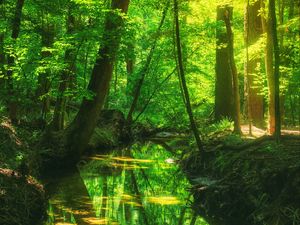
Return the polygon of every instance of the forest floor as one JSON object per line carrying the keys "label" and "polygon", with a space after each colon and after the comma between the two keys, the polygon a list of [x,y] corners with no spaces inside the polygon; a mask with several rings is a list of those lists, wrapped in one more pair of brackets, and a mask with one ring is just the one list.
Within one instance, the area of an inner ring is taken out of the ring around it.
{"label": "forest floor", "polygon": [[220,133],[217,139],[212,139],[212,143],[206,148],[205,163],[203,164],[199,153],[193,152],[186,156],[182,162],[182,165],[192,185],[192,190],[195,200],[194,209],[212,225],[271,225],[275,224],[279,225],[300,224],[300,140],[299,131],[295,130],[283,130],[280,143],[276,143],[271,136],[267,136],[265,131],[255,127],[252,128],[253,135],[249,137],[247,134],[249,130],[247,125],[242,127],[244,136],[241,140],[226,132],[223,137]]}
{"label": "forest floor", "polygon": [[[267,135],[267,131],[254,126],[252,126],[252,135],[249,134],[249,124],[245,124],[241,126],[242,134],[250,138],[256,138],[261,137],[265,135]],[[284,128],[281,130],[281,134],[284,135],[300,135],[300,128],[298,127],[294,127],[296,128]]]}

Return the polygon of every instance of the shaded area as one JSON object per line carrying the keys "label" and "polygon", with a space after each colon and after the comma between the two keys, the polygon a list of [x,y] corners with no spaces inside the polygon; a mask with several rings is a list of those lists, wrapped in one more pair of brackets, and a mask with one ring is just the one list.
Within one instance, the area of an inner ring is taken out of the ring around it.
{"label": "shaded area", "polygon": [[43,187],[35,181],[32,177],[28,177],[21,174],[15,171],[7,169],[0,169],[0,225],[17,225],[15,224],[29,225],[41,224],[41,222],[45,219],[46,215],[46,199],[45,199]]}

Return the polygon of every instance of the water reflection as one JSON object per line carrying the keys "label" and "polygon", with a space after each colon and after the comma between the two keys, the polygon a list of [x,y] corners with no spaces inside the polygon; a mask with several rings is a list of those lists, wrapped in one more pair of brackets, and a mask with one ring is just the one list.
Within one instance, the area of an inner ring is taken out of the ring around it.
{"label": "water reflection", "polygon": [[162,225],[166,224],[175,225],[192,224],[204,225],[206,224],[202,219],[195,216],[189,206],[192,200],[192,198],[187,190],[189,184],[172,158],[173,156],[158,145],[150,143],[146,145],[133,145],[130,150],[122,150],[106,155],[97,155],[84,159],[79,166],[79,173],[73,173],[65,178],[52,182],[52,192],[49,207],[49,219],[46,225],[71,224],[92,224],[145,225]]}

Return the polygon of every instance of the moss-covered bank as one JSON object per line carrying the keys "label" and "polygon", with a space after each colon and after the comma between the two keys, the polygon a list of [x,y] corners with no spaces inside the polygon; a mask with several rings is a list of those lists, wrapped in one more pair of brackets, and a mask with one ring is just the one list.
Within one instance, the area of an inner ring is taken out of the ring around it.
{"label": "moss-covered bank", "polygon": [[251,143],[243,144],[236,146],[222,145],[212,148],[210,152],[207,152],[205,165],[201,164],[200,157],[196,152],[188,156],[183,162],[183,166],[193,186],[192,191],[195,198],[194,209],[212,225],[291,225],[300,224],[300,138],[293,136],[284,136],[280,144],[276,144],[270,137],[263,137]]}

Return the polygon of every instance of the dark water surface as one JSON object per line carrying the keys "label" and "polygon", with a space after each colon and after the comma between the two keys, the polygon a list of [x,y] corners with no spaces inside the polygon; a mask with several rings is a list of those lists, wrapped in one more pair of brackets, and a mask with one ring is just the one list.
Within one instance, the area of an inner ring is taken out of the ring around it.
{"label": "dark water surface", "polygon": [[[141,145],[137,144],[126,150],[119,150],[107,155],[96,155],[80,162],[78,173],[74,173],[60,180],[53,181],[51,186],[52,192],[49,204],[49,217],[46,225],[75,224],[81,225],[84,224],[101,225],[99,224],[118,225],[179,225],[188,224],[207,225],[201,218],[195,216],[190,207],[193,200],[188,190],[190,186],[188,182],[173,158],[172,155],[159,145],[149,143]],[[192,222],[196,217],[196,223]]]}

